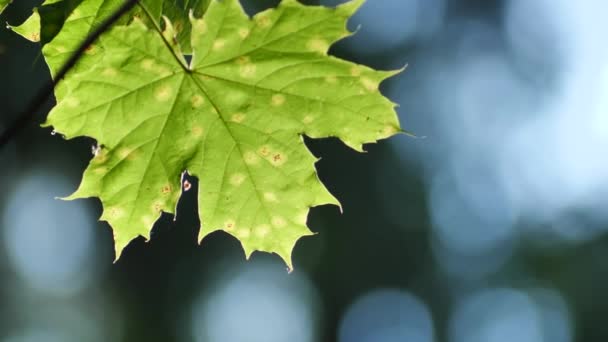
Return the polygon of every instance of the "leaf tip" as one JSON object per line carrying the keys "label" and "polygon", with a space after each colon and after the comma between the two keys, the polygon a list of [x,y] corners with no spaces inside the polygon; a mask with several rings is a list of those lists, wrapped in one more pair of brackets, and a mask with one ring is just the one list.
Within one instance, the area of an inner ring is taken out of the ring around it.
{"label": "leaf tip", "polygon": [[407,64],[406,62],[401,68],[393,70],[387,72],[388,74],[387,78],[397,75],[406,71],[409,66],[408,62]]}
{"label": "leaf tip", "polygon": [[401,128],[397,134],[404,135],[405,135],[412,138],[417,139],[424,139],[427,137],[425,136],[418,136],[414,133],[410,131],[402,129]]}
{"label": "leaf tip", "polygon": [[116,233],[116,229],[113,229],[115,256],[113,263],[115,263],[119,260],[128,244],[130,243],[132,239],[130,238],[126,238]]}
{"label": "leaf tip", "polygon": [[[330,198],[325,204],[329,204],[332,205],[337,206],[340,212],[340,214],[343,214],[344,211],[341,202],[332,194],[328,191]],[[316,235],[316,233],[312,234],[315,235]]]}
{"label": "leaf tip", "polygon": [[360,153],[366,153],[367,151],[363,148],[363,144],[362,144],[358,142],[354,142],[346,140],[342,140],[342,138],[340,138],[347,146]]}
{"label": "leaf tip", "polygon": [[284,256],[282,255],[277,253],[284,263],[285,261],[287,273],[292,273],[294,269],[293,264],[291,253],[290,252],[288,256]]}
{"label": "leaf tip", "polygon": [[281,245],[277,250],[273,251],[276,254],[281,258],[287,267],[287,272],[289,273],[293,272],[294,268],[293,259],[293,252],[298,241],[302,238],[308,236],[315,235],[317,234],[307,229],[306,228],[307,232],[303,233],[299,236],[295,237],[295,239],[289,239],[283,243]]}
{"label": "leaf tip", "polygon": [[249,261],[253,253],[254,251],[255,253],[255,249],[249,248],[243,243],[240,244],[242,245],[244,252],[246,261]]}
{"label": "leaf tip", "polygon": [[80,199],[84,197],[85,197],[80,194],[80,188],[70,195],[62,197],[55,197],[56,200],[69,201],[75,200],[76,199]]}
{"label": "leaf tip", "polygon": [[122,255],[122,251],[123,252],[126,245],[120,245],[115,241],[115,257],[113,263],[116,264]]}

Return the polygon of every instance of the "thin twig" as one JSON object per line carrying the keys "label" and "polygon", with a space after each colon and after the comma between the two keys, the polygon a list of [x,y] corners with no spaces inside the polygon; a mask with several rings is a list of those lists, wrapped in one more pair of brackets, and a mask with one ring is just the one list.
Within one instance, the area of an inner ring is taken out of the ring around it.
{"label": "thin twig", "polygon": [[138,0],[126,0],[124,4],[119,8],[108,18],[80,44],[76,50],[58,72],[53,80],[46,85],[39,91],[26,109],[18,115],[16,120],[0,135],[0,150],[21,131],[26,127],[27,123],[33,119],[37,111],[43,106],[46,101],[53,93],[56,86],[75,65],[85,52],[89,46],[93,43],[119,19],[127,12],[129,11],[137,4]]}

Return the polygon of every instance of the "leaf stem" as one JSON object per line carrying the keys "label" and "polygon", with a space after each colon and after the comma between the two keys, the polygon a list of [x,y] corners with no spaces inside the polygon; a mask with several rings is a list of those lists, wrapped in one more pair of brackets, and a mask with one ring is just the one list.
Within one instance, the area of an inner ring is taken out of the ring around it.
{"label": "leaf stem", "polygon": [[43,106],[46,101],[53,93],[56,86],[77,63],[90,45],[94,42],[126,13],[132,9],[138,2],[138,0],[125,0],[124,4],[119,8],[90,34],[78,47],[62,67],[58,71],[55,78],[42,87],[24,111],[19,114],[14,122],[10,124],[8,128],[0,135],[0,150],[21,131],[25,128],[29,121],[33,120],[36,113]]}

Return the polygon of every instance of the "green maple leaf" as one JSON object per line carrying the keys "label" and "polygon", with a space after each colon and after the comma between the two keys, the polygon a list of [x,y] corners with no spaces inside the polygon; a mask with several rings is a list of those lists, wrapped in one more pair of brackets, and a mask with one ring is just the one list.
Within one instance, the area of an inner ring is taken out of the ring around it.
{"label": "green maple leaf", "polygon": [[[102,218],[113,227],[117,259],[128,242],[139,236],[149,237],[151,228],[162,212],[173,213],[182,191],[181,176],[184,171],[200,179],[199,195],[200,239],[217,230],[223,230],[239,238],[247,257],[255,250],[278,253],[291,268],[291,254],[297,239],[312,234],[306,224],[309,209],[315,206],[339,203],[318,180],[314,165],[317,159],[306,149],[302,135],[316,138],[337,137],[354,149],[362,152],[362,145],[392,136],[400,130],[393,103],[380,94],[378,84],[397,72],[381,72],[327,55],[328,46],[350,34],[345,23],[363,2],[357,0],[332,8],[304,6],[293,0],[285,0],[275,9],[265,11],[250,19],[237,0],[212,0],[202,19],[191,16],[191,62],[184,58],[177,32],[168,19],[163,34],[136,19],[129,25],[116,27],[102,36],[94,48],[100,51],[84,58],[78,69],[67,78],[57,96],[58,102],[45,123],[69,138],[86,135],[97,139],[100,148],[86,170],[80,187],[70,198],[99,197],[104,207]],[[100,0],[85,0],[81,6],[86,6]]]}

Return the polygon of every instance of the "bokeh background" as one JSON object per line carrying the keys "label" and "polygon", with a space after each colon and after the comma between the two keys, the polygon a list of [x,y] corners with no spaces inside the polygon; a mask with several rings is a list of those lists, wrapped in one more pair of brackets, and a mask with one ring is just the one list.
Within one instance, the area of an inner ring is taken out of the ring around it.
{"label": "bokeh background", "polygon": [[[92,140],[83,138],[68,142],[38,126],[52,105],[52,98],[27,129],[0,150],[0,341],[15,342],[47,341],[374,342],[549,342],[608,341],[608,290],[608,159],[608,46],[606,42],[608,2],[601,0],[368,0],[349,24],[358,33],[333,47],[332,54],[381,69],[396,69],[408,64],[407,71],[383,83],[382,92],[400,105],[398,110],[403,126],[417,138],[402,135],[367,147],[368,153],[359,155],[334,139],[308,142],[310,149],[322,159],[317,165],[321,179],[343,204],[343,215],[334,207],[314,208],[308,224],[318,235],[300,240],[295,250],[295,271],[289,275],[279,257],[256,252],[247,262],[237,240],[217,232],[198,245],[194,190],[186,193],[179,206],[177,221],[166,215],[155,225],[151,240],[136,239],[114,265],[111,231],[106,223],[96,221],[102,211],[97,199],[64,202],[53,199],[73,192],[91,156]],[[6,30],[0,30],[0,131],[8,125],[49,78],[39,47]],[[17,0],[0,19],[14,25],[23,21],[40,1]],[[250,13],[275,5],[276,1],[245,1]],[[319,1],[328,6],[342,1]]]}

